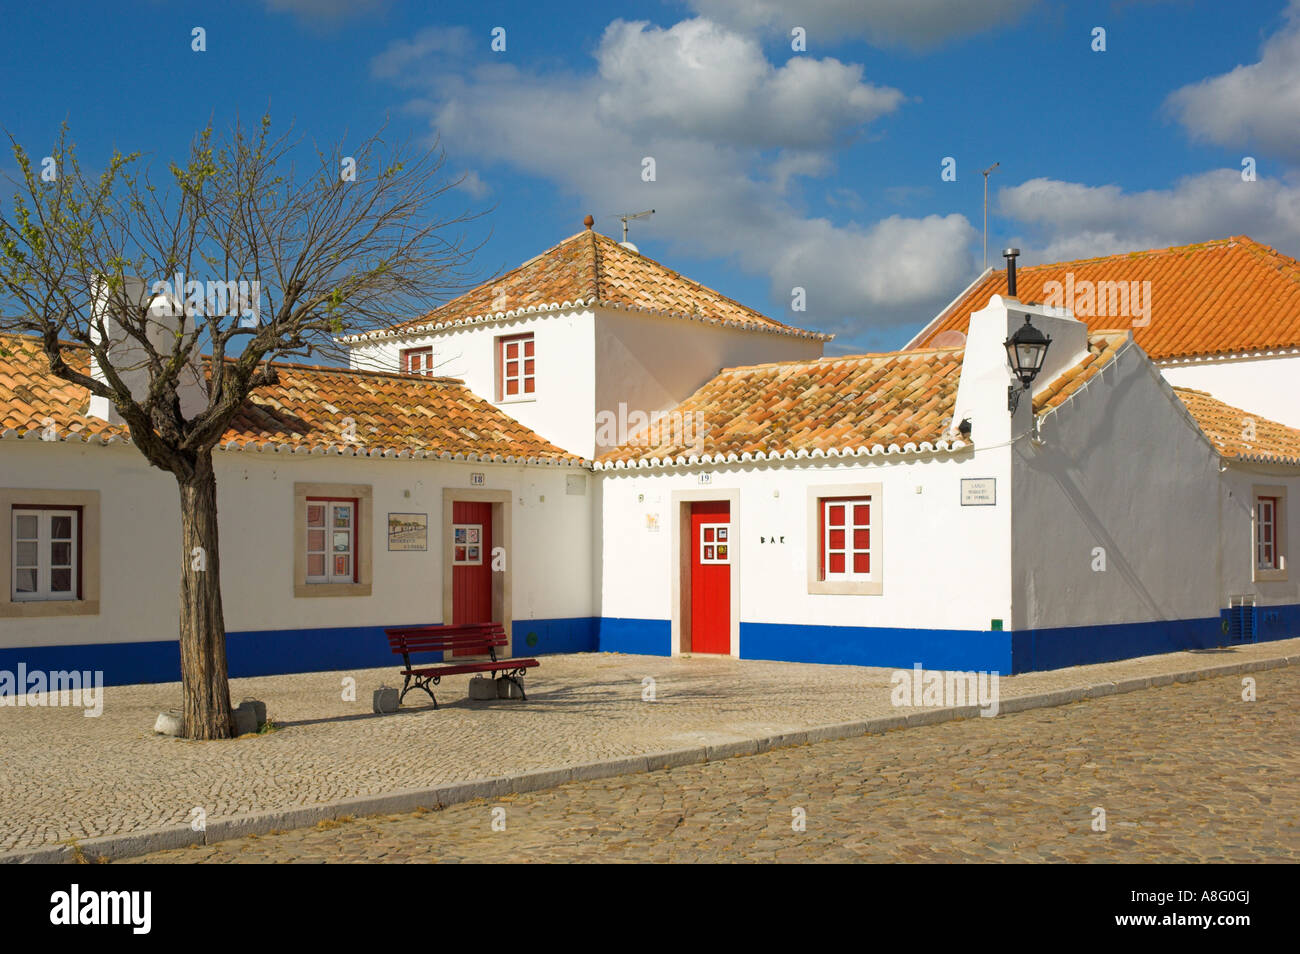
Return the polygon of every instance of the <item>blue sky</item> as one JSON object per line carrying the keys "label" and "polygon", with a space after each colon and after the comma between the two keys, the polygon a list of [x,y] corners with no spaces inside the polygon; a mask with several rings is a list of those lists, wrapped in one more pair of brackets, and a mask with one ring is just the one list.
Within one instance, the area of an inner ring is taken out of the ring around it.
{"label": "blue sky", "polygon": [[[655,217],[632,225],[641,251],[776,318],[838,334],[831,351],[895,349],[980,272],[982,167],[1001,162],[990,181],[989,259],[1007,244],[1019,245],[1028,264],[1245,234],[1300,256],[1300,1],[1055,3],[1048,0],[804,0],[696,0],[660,4],[423,3],[370,0],[241,0],[217,4],[121,1],[11,5],[0,34],[0,125],[38,156],[67,117],[83,161],[98,162],[114,147],[150,152],[158,164],[183,153],[191,135],[211,117],[218,123],[270,113],[320,142],[367,134],[387,120],[394,136],[424,140],[438,132],[452,171],[470,176],[452,198],[466,209],[492,209],[477,225],[488,240],[476,264],[485,276],[513,266],[577,231],[589,211],[602,231],[618,234],[617,213],[656,208]],[[807,311],[790,311],[794,287],[805,288]],[[192,28],[206,30],[206,52],[191,50]],[[945,156],[956,160],[956,181],[940,178]],[[1243,182],[1242,159],[1255,158],[1256,180]],[[655,181],[643,180],[644,158],[655,158]],[[806,34],[806,50],[791,49],[796,26]],[[497,27],[505,30],[505,51],[490,48]],[[1105,51],[1093,50],[1095,28],[1105,29]]]}

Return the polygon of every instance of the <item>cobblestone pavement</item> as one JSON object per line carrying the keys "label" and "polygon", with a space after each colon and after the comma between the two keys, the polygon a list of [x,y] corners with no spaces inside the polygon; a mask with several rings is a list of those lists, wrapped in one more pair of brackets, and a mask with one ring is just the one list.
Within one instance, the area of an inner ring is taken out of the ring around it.
{"label": "cobblestone pavement", "polygon": [[[1300,667],[1254,673],[1259,699],[1242,701],[1243,677],[1227,677],[1157,688],[994,718],[977,718],[594,782],[582,782],[490,802],[470,802],[436,811],[334,822],[307,829],[149,854],[134,862],[679,861],[992,861],[1195,862],[1300,861]],[[1096,809],[1105,810],[1105,832],[1093,830]],[[795,831],[797,813],[803,813],[807,830]]]}
{"label": "cobblestone pavement", "polygon": [[[440,711],[411,694],[400,714],[379,717],[370,713],[372,689],[394,681],[398,667],[233,680],[232,698],[261,698],[280,731],[223,742],[189,742],[157,736],[151,730],[158,711],[180,705],[179,683],[105,688],[103,716],[86,719],[79,708],[0,707],[0,853],[63,841],[189,824],[197,807],[214,819],[610,759],[741,740],[910,711],[891,707],[890,669],[782,663],[714,657],[674,658],[607,654],[548,655],[528,677],[528,700],[467,701],[467,676],[449,677],[439,689]],[[1001,698],[1135,677],[1298,654],[1300,638],[1203,652],[1187,652],[1001,679]],[[654,679],[654,702],[645,701],[646,678]],[[355,680],[355,695],[344,692],[347,679]]]}

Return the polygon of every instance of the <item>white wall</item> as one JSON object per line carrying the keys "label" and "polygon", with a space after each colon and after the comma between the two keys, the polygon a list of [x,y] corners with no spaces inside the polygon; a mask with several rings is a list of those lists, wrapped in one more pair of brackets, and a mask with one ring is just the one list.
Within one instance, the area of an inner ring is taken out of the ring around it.
{"label": "white wall", "polygon": [[[671,410],[723,369],[788,360],[809,360],[822,357],[823,341],[715,326],[689,320],[598,308],[595,341],[596,381],[595,410],[618,414],[620,401],[631,411],[651,412]],[[613,448],[606,443],[597,448],[598,454]]]}
{"label": "white wall", "polygon": [[1300,428],[1300,354],[1181,363],[1161,363],[1161,370],[1170,384],[1205,391],[1221,401],[1295,428]]}
{"label": "white wall", "polygon": [[[442,622],[442,488],[470,486],[472,472],[485,474],[485,488],[512,491],[512,615],[515,620],[592,616],[591,478],[578,468],[219,451],[215,454],[220,521],[223,603],[228,631],[328,628]],[[5,487],[99,490],[101,521],[101,612],[95,616],[0,620],[0,647],[175,640],[179,575],[179,505],[173,477],[148,466],[134,448],[9,440],[0,442],[0,479]],[[373,489],[373,589],[370,597],[293,598],[293,484],[300,481],[369,484]],[[429,514],[428,552],[387,552],[386,518],[389,511]],[[586,495],[566,494],[566,477],[577,475],[587,481]]]}
{"label": "white wall", "polygon": [[[549,312],[512,320],[450,328],[432,335],[365,343],[351,350],[351,367],[398,372],[402,349],[432,345],[437,374],[463,379],[469,388],[562,448],[589,459],[613,446],[608,443],[596,446],[599,411],[618,413],[620,402],[630,411],[669,411],[725,367],[821,357],[822,341],[714,326],[682,319],[601,308],[592,310]],[[537,350],[537,393],[535,401],[496,401],[495,337],[534,332]]]}
{"label": "white wall", "polygon": [[[1152,364],[1138,348],[1130,345],[1113,363],[1042,424],[1042,447],[1023,440],[1016,445],[1014,476],[1015,629],[1213,617],[1226,600],[1225,571],[1220,564],[1219,459],[1208,443],[1199,437],[1180,403],[1171,395]],[[1230,564],[1241,558],[1249,576],[1249,555],[1227,549],[1221,557]],[[1105,570],[1101,566],[1096,548],[1104,549]]]}
{"label": "white wall", "polygon": [[[453,327],[418,337],[367,342],[352,349],[349,362],[353,368],[399,372],[401,350],[432,345],[436,374],[461,379],[474,392],[563,449],[590,458],[594,449],[595,365],[593,346],[593,312],[587,310],[543,313],[505,321]],[[497,401],[496,337],[532,332],[536,340],[536,395],[534,399]]]}
{"label": "white wall", "polygon": [[[1296,562],[1300,544],[1300,478],[1294,469],[1271,466],[1230,464],[1221,476],[1220,485],[1222,567],[1220,573],[1220,599],[1225,607],[1229,596],[1254,595],[1259,605],[1300,605],[1300,563]],[[1286,498],[1283,508],[1286,522],[1283,553],[1287,572],[1285,581],[1252,582],[1255,556],[1253,514],[1255,487],[1260,485],[1285,487]]]}
{"label": "white wall", "polygon": [[[839,461],[737,464],[678,473],[619,470],[603,472],[603,535],[605,554],[600,595],[601,616],[664,620],[673,617],[672,583],[679,559],[672,547],[672,491],[739,491],[739,505],[732,515],[734,552],[739,558],[740,620],[744,622],[986,630],[993,619],[1010,620],[1009,453],[1003,448],[948,457],[880,457]],[[808,525],[807,488],[846,483],[881,483],[881,498],[875,537],[883,564],[883,592],[879,595],[808,594],[808,547],[817,547],[817,527]],[[999,497],[996,506],[961,507],[961,477],[996,477]],[[647,530],[646,514],[658,515],[659,531]],[[699,483],[700,472],[713,475],[707,487]],[[785,543],[761,543],[759,538],[783,537]]]}

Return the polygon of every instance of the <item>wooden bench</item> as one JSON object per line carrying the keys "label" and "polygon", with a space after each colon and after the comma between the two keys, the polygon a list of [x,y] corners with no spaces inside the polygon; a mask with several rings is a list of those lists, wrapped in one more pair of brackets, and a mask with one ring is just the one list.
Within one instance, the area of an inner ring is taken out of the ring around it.
{"label": "wooden bench", "polygon": [[[403,657],[405,667],[401,674],[406,677],[399,700],[399,707],[409,689],[420,688],[428,693],[436,710],[439,705],[430,686],[438,685],[442,676],[468,673],[491,672],[494,680],[498,672],[518,687],[521,697],[527,699],[521,679],[526,669],[539,666],[538,660],[530,658],[498,659],[495,649],[509,645],[501,623],[476,623],[470,624],[393,628],[385,630],[392,652]],[[473,655],[487,655],[488,659],[459,661],[444,657],[444,662],[438,665],[414,666],[410,655],[431,652],[448,653],[457,652]]]}

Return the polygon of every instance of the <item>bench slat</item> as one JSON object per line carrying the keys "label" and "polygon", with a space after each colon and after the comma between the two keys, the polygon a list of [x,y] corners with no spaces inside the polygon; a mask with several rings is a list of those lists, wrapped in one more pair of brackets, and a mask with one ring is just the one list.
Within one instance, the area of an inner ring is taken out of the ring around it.
{"label": "bench slat", "polygon": [[399,674],[420,676],[435,675],[443,676],[476,672],[510,670],[532,668],[539,666],[539,661],[535,659],[512,659],[485,662],[456,664],[445,666],[436,666],[425,668],[413,668],[409,670],[404,670]]}

